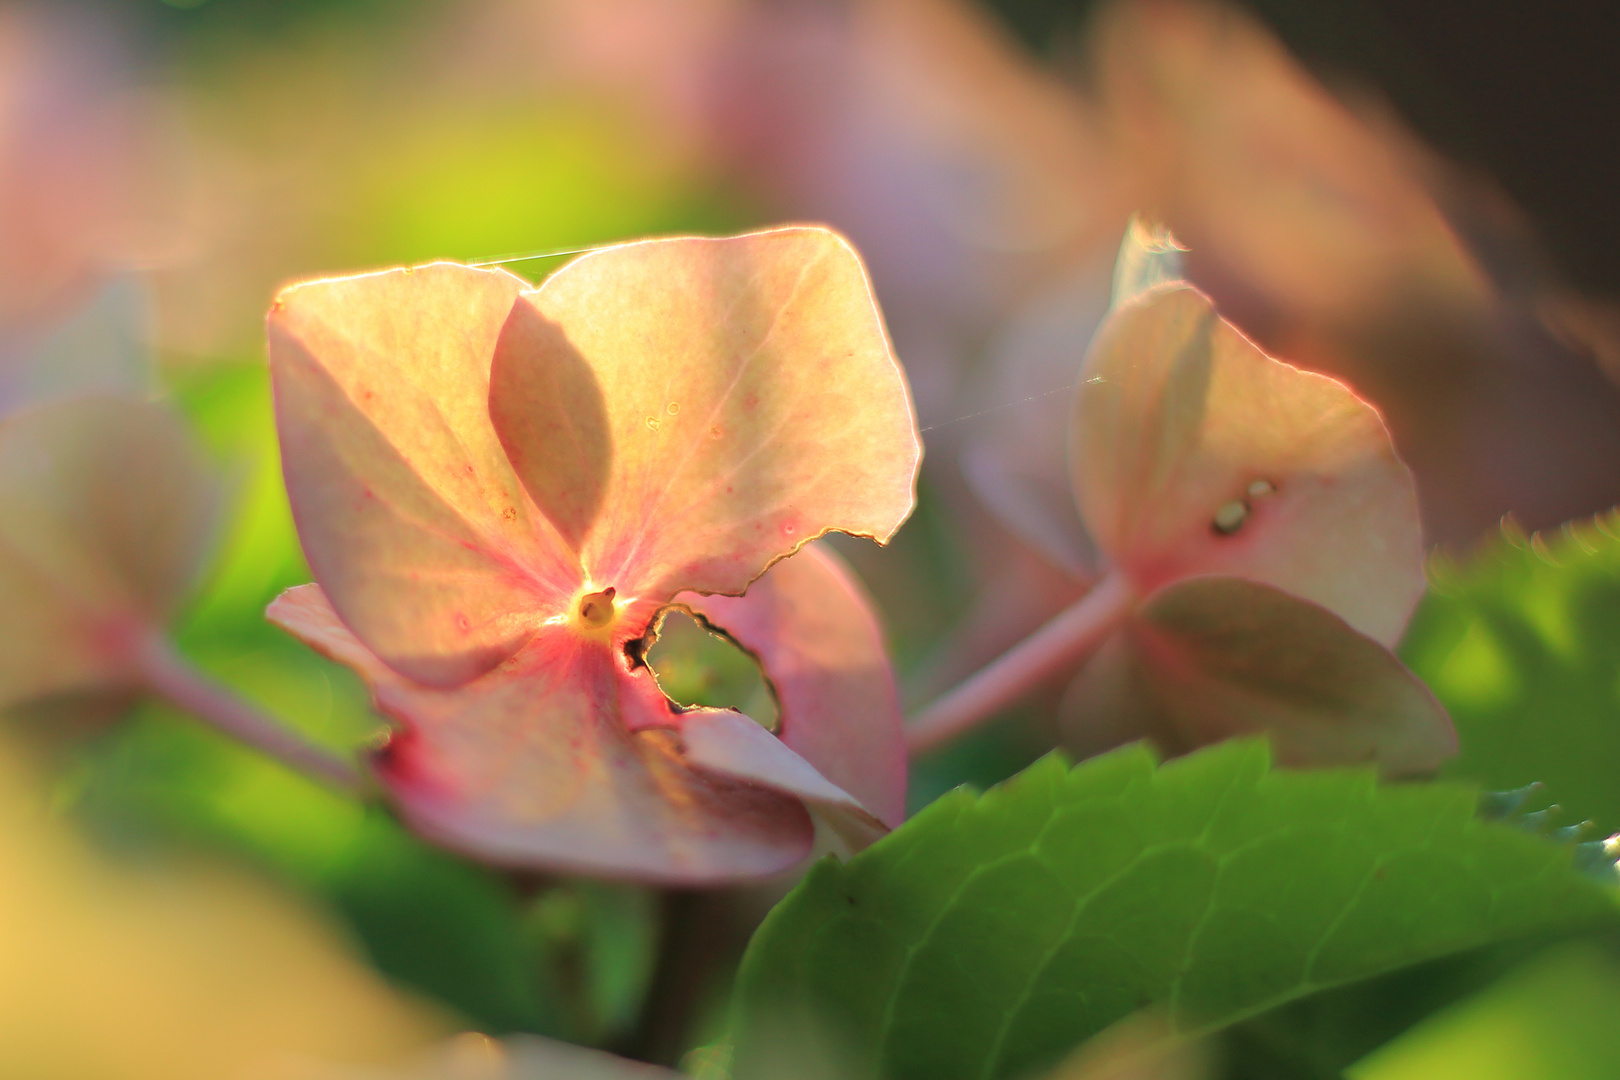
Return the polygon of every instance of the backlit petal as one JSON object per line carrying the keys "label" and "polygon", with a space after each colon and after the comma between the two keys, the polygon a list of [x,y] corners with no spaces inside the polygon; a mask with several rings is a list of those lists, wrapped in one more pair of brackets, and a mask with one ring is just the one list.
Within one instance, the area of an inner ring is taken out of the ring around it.
{"label": "backlit petal", "polygon": [[777,737],[837,788],[855,797],[873,816],[892,827],[904,820],[906,759],[898,694],[886,655],[881,630],[865,593],[836,555],[811,544],[792,557],[776,564],[741,597],[682,595],[676,599],[728,634],[757,658],[781,708]]}
{"label": "backlit petal", "polygon": [[[646,669],[632,673],[605,643],[580,637],[570,626],[545,627],[523,650],[494,670],[454,690],[427,687],[399,676],[343,626],[317,586],[302,586],[283,595],[270,607],[269,618],[327,655],[354,668],[370,683],[378,708],[403,726],[377,762],[377,771],[408,823],[446,846],[493,863],[695,885],[768,874],[789,867],[808,852],[812,834],[808,815],[798,799],[692,770],[683,760],[675,716]],[[660,717],[669,727],[651,726]]]}
{"label": "backlit petal", "polygon": [[525,282],[503,271],[438,264],[307,283],[282,291],[269,315],[270,353],[283,461],[290,498],[308,560],[343,619],[387,663],[415,680],[452,686],[490,669],[515,653],[541,619],[561,611],[581,579],[567,546],[525,495],[489,422],[489,368],[497,337]]}
{"label": "backlit petal", "polygon": [[1083,366],[1072,446],[1073,475],[1081,513],[1098,544],[1143,593],[1193,574],[1230,574],[1269,584],[1323,605],[1375,640],[1393,645],[1423,589],[1421,539],[1414,485],[1376,411],[1340,383],[1272,359],[1218,316],[1207,297],[1190,287],[1165,284],[1116,310],[1100,329]]}
{"label": "backlit petal", "polygon": [[591,581],[627,596],[663,601],[679,590],[738,594],[772,562],[829,529],[887,539],[911,510],[919,446],[906,385],[891,351],[860,260],[842,238],[823,228],[787,228],[726,239],[677,238],[619,245],[582,256],[519,301],[501,337],[493,372],[489,412],[528,492],[576,547]]}

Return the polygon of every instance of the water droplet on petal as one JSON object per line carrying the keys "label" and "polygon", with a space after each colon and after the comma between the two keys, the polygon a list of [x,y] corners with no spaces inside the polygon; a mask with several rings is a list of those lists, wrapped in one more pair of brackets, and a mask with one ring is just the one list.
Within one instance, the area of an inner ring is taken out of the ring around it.
{"label": "water droplet on petal", "polygon": [[1254,499],[1266,497],[1276,492],[1276,487],[1270,480],[1258,479],[1249,484],[1246,490],[1248,497]]}
{"label": "water droplet on petal", "polygon": [[673,416],[678,414],[680,410],[680,406],[678,402],[670,402],[667,407],[668,413]]}
{"label": "water droplet on petal", "polygon": [[1213,519],[1213,526],[1216,531],[1224,535],[1231,535],[1239,529],[1249,515],[1249,506],[1241,500],[1234,500],[1218,506]]}
{"label": "water droplet on petal", "polygon": [[657,417],[649,415],[645,418],[645,422],[648,429],[655,432],[659,430],[661,426],[661,422]]}

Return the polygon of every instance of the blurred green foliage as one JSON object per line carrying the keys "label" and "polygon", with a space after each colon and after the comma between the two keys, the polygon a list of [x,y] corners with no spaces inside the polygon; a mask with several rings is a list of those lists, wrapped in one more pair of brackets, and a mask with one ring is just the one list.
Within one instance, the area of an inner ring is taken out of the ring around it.
{"label": "blurred green foliage", "polygon": [[[464,109],[449,107],[414,116],[400,138],[365,159],[348,179],[354,184],[334,244],[353,253],[357,263],[394,264],[441,257],[480,259],[586,245],[664,232],[726,232],[738,223],[736,217],[648,163],[611,111],[573,103],[548,103],[467,116]],[[555,269],[561,261],[516,262],[510,269],[531,279]]]}
{"label": "blurred green foliage", "polygon": [[835,533],[823,540],[851,565],[871,594],[884,619],[890,655],[903,680],[925,667],[934,651],[969,610],[973,599],[973,587],[984,567],[976,566],[952,507],[962,505],[949,494],[938,490],[928,471],[919,475],[916,507],[886,547],[880,547],[869,540]]}
{"label": "blurred green foliage", "polygon": [[1345,1072],[1346,1080],[1608,1080],[1620,1073],[1620,964],[1608,951],[1586,942],[1563,946],[1540,955],[1489,988],[1441,1012]]}
{"label": "blurred green foliage", "polygon": [[1543,935],[1473,949],[1311,995],[1243,1021],[1219,1034],[1221,1076],[1233,1080],[1340,1080],[1346,1068],[1440,1010],[1483,989],[1551,941],[1566,935]]}
{"label": "blurred green foliage", "polygon": [[1447,706],[1458,729],[1460,753],[1445,769],[1446,776],[1476,780],[1487,789],[1504,790],[1538,782],[1545,786],[1544,797],[1563,806],[1571,822],[1590,818],[1604,834],[1620,830],[1620,631],[1620,518],[1611,513],[1553,534],[1529,537],[1510,525],[1468,559],[1437,558],[1431,566],[1432,586],[1401,645],[1401,655]]}

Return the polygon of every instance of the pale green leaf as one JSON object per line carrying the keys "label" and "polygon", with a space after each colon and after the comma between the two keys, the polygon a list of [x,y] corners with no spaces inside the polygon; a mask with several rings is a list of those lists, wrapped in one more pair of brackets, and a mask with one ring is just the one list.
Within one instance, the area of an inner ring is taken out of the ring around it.
{"label": "pale green leaf", "polygon": [[1620,519],[1611,513],[1546,536],[1528,537],[1511,527],[1466,562],[1440,561],[1431,567],[1432,586],[1399,650],[1402,656],[1448,709],[1459,734],[1460,754],[1445,769],[1448,776],[1476,781],[1488,789],[1503,790],[1540,782],[1539,804],[1560,803],[1571,820],[1593,819],[1601,834],[1620,829],[1620,630]]}

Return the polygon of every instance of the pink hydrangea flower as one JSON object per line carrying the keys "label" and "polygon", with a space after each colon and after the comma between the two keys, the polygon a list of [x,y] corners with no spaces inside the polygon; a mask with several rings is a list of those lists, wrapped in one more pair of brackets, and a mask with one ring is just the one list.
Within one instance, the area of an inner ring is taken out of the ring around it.
{"label": "pink hydrangea flower", "polygon": [[[630,243],[586,254],[534,289],[512,274],[445,263],[296,285],[279,295],[269,317],[270,353],[285,474],[300,537],[319,583],[290,591],[271,607],[271,619],[362,674],[399,731],[374,763],[380,780],[411,825],[445,844],[490,861],[690,884],[783,870],[810,850],[812,806],[855,838],[897,823],[903,811],[904,755],[897,698],[876,624],[857,586],[833,558],[803,545],[831,529],[887,540],[911,510],[919,447],[909,394],[856,253],[825,228],[793,227],[720,240],[685,238]],[[646,639],[670,604],[691,608],[757,655],[782,707],[776,735],[734,711],[674,707],[642,660]]]}
{"label": "pink hydrangea flower", "polygon": [[1180,278],[1178,244],[1138,221],[1128,232],[1114,276],[1114,303],[1082,361],[1069,430],[1069,476],[1080,523],[1106,572],[1087,595],[915,718],[908,732],[914,750],[924,750],[973,726],[1042,681],[1068,674],[1073,680],[1057,710],[1067,745],[1085,755],[1145,735],[1169,752],[1181,752],[1238,734],[1267,733],[1281,762],[1295,765],[1373,762],[1394,775],[1431,772],[1456,750],[1455,731],[1436,699],[1392,652],[1424,588],[1422,538],[1415,485],[1376,409],[1343,384],[1270,357],[1220,315],[1209,298]]}

